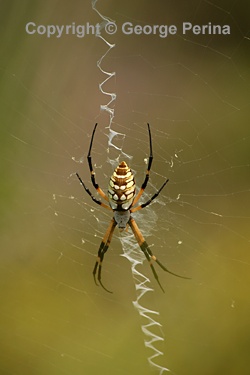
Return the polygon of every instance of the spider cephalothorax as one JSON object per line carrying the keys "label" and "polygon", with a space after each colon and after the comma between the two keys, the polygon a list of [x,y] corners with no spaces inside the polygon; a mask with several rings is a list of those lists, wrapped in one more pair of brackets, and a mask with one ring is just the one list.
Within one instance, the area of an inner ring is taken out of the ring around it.
{"label": "spider cephalothorax", "polygon": [[90,196],[94,202],[105,208],[113,211],[113,217],[100,245],[96,262],[94,268],[93,273],[96,284],[96,274],[98,269],[98,274],[97,278],[100,284],[106,291],[111,292],[105,288],[101,280],[101,273],[104,256],[109,247],[115,227],[117,226],[121,229],[125,229],[128,224],[131,228],[134,235],[141,249],[148,260],[154,276],[163,291],[164,291],[159,281],[158,276],[153,265],[153,260],[165,271],[169,273],[182,278],[187,278],[178,275],[170,271],[164,266],[160,262],[153,254],[141,233],[134,219],[130,214],[147,206],[156,198],[169,180],[167,178],[160,189],[146,202],[138,206],[134,207],[144,191],[147,185],[149,178],[149,174],[153,159],[151,132],[149,124],[148,125],[149,140],[150,152],[146,174],[144,181],[137,195],[135,193],[135,183],[133,173],[126,163],[127,162],[122,161],[115,170],[109,181],[108,196],[107,196],[95,181],[95,174],[93,170],[92,163],[91,152],[94,136],[96,130],[97,124],[95,124],[91,139],[89,150],[87,158],[91,176],[91,180],[94,187],[103,199],[109,202],[109,205],[106,204],[95,198],[77,173],[76,174],[85,190]]}

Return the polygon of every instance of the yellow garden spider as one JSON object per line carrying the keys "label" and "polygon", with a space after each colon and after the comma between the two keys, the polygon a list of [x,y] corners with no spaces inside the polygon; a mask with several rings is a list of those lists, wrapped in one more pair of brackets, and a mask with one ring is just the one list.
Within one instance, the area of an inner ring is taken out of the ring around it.
{"label": "yellow garden spider", "polygon": [[77,172],[76,174],[81,184],[95,203],[105,208],[113,211],[114,215],[100,245],[96,262],[94,267],[93,274],[96,285],[98,285],[96,278],[96,273],[98,274],[97,278],[100,284],[107,292],[112,293],[103,284],[101,280],[101,273],[104,256],[108,249],[111,241],[114,230],[117,225],[122,231],[129,225],[141,249],[148,261],[154,276],[163,292],[164,290],[160,283],[158,276],[153,265],[154,260],[164,271],[181,278],[187,279],[188,278],[176,274],[170,271],[164,266],[160,262],[152,252],[140,231],[134,219],[131,214],[132,213],[148,206],[160,193],[169,180],[167,179],[156,193],[146,202],[136,207],[134,207],[143,193],[147,185],[149,179],[149,175],[153,159],[151,132],[149,124],[147,124],[148,128],[150,152],[146,174],[144,181],[137,195],[135,193],[135,181],[131,170],[124,160],[118,165],[110,179],[108,190],[108,197],[95,181],[95,173],[92,166],[92,162],[91,153],[93,141],[97,125],[96,123],[93,130],[89,149],[87,157],[89,168],[91,175],[91,180],[94,187],[102,198],[109,202],[109,206],[94,197]]}

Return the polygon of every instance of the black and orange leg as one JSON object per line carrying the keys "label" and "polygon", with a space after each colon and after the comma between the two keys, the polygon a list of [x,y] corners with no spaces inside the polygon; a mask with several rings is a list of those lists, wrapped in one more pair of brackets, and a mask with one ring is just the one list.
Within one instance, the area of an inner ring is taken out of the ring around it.
{"label": "black and orange leg", "polygon": [[146,174],[144,181],[140,189],[133,202],[132,206],[134,206],[136,204],[143,193],[147,185],[149,179],[149,175],[153,160],[152,142],[151,132],[149,123],[146,125],[148,126],[149,140],[150,151],[148,163]]}
{"label": "black and orange leg", "polygon": [[186,279],[190,279],[189,278],[181,276],[170,271],[164,266],[162,264],[153,254],[144,238],[139,229],[134,219],[131,217],[129,221],[129,224],[138,243],[140,247],[148,261],[154,276],[159,285],[163,292],[165,292],[160,282],[157,274],[153,265],[154,260],[164,271],[165,271],[175,276]]}
{"label": "black and orange leg", "polygon": [[94,197],[90,191],[86,186],[82,180],[78,173],[76,173],[76,175],[78,178],[81,184],[84,188],[85,190],[94,202],[99,205],[107,209],[112,210],[111,207],[105,204],[99,200]]}
{"label": "black and orange leg", "polygon": [[158,196],[167,183],[168,183],[169,179],[167,179],[163,184],[159,190],[146,202],[142,204],[141,205],[131,209],[130,212],[132,213],[146,207],[147,206]]}
{"label": "black and orange leg", "polygon": [[117,224],[114,219],[112,219],[103,239],[100,245],[98,252],[97,260],[94,267],[93,274],[95,282],[97,286],[98,284],[96,280],[96,272],[97,274],[97,279],[100,284],[107,292],[112,293],[112,292],[107,289],[103,284],[101,280],[102,263],[104,258],[104,256],[108,249],[111,241],[114,230]]}
{"label": "black and orange leg", "polygon": [[89,168],[91,175],[91,180],[93,185],[102,198],[108,201],[108,197],[106,195],[96,182],[95,179],[95,174],[94,170],[93,170],[91,153],[92,147],[93,142],[96,129],[97,125],[97,123],[96,123],[93,130],[91,140],[89,149],[87,157]]}
{"label": "black and orange leg", "polygon": [[[91,140],[89,149],[87,157],[89,168],[91,175],[91,181],[94,187],[100,195],[101,197],[107,201],[108,201],[108,197],[106,195],[96,182],[95,179],[95,173],[93,170],[91,154],[92,146],[95,132],[97,125],[97,123],[96,123],[93,130]],[[90,191],[86,187],[79,175],[80,174],[76,173],[77,176],[85,190],[91,197],[94,202],[101,205],[106,208],[108,208],[110,207],[102,203],[93,196]]]}

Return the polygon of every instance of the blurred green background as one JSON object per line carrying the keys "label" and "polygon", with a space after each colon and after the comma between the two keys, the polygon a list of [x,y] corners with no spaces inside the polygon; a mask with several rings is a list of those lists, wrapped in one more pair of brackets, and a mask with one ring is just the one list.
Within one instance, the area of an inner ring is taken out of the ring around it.
{"label": "blurred green background", "polygon": [[[140,268],[152,281],[155,292],[149,294],[140,302],[150,309],[160,312],[159,320],[165,340],[157,346],[165,355],[155,361],[179,375],[249,374],[250,326],[249,283],[250,279],[249,230],[250,206],[249,201],[249,88],[249,2],[159,1],[101,1],[96,4],[99,11],[117,22],[118,32],[106,39],[117,46],[103,59],[103,69],[117,74],[102,88],[117,95],[113,129],[123,134],[113,141],[134,159],[128,160],[136,174],[138,186],[143,179],[148,153],[147,122],[151,123],[155,158],[148,193],[152,195],[168,176],[170,181],[157,202],[146,210],[142,221],[138,215],[138,223],[156,255],[172,271],[192,277],[192,281],[183,281],[157,270],[166,293],[162,293],[153,279],[146,263]],[[81,38],[71,35],[47,38],[41,35],[26,35],[25,26],[30,20],[40,24],[95,24],[101,20],[88,1],[13,1],[1,1],[0,79],[1,107],[1,296],[0,329],[1,335],[0,374],[54,375],[65,374],[157,374],[148,366],[147,357],[153,353],[144,347],[141,325],[146,323],[132,305],[136,295],[129,262],[120,256],[122,249],[117,231],[105,260],[102,279],[115,294],[108,294],[93,284],[92,271],[98,247],[110,219],[110,213],[96,207],[80,186],[74,174],[77,170],[85,181],[90,181],[86,158],[91,133],[95,122],[99,122],[93,154],[99,184],[105,189],[113,169],[107,161],[120,156],[118,151],[108,146],[107,131],[109,116],[99,108],[111,99],[99,91],[98,86],[106,77],[95,65],[108,48],[102,40],[91,35]],[[163,39],[156,35],[124,36],[119,28],[125,21],[140,24],[176,24],[179,30],[185,20],[197,24],[217,23],[231,25],[231,36],[179,34]]]}

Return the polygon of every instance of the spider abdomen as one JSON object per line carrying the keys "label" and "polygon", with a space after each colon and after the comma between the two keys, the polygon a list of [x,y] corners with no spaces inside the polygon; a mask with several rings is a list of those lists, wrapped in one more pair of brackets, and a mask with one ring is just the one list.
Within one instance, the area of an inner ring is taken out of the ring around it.
{"label": "spider abdomen", "polygon": [[133,174],[131,170],[124,161],[118,165],[110,179],[108,191],[108,194],[110,206],[113,210],[125,211],[129,209],[133,202],[135,195],[135,183]]}

